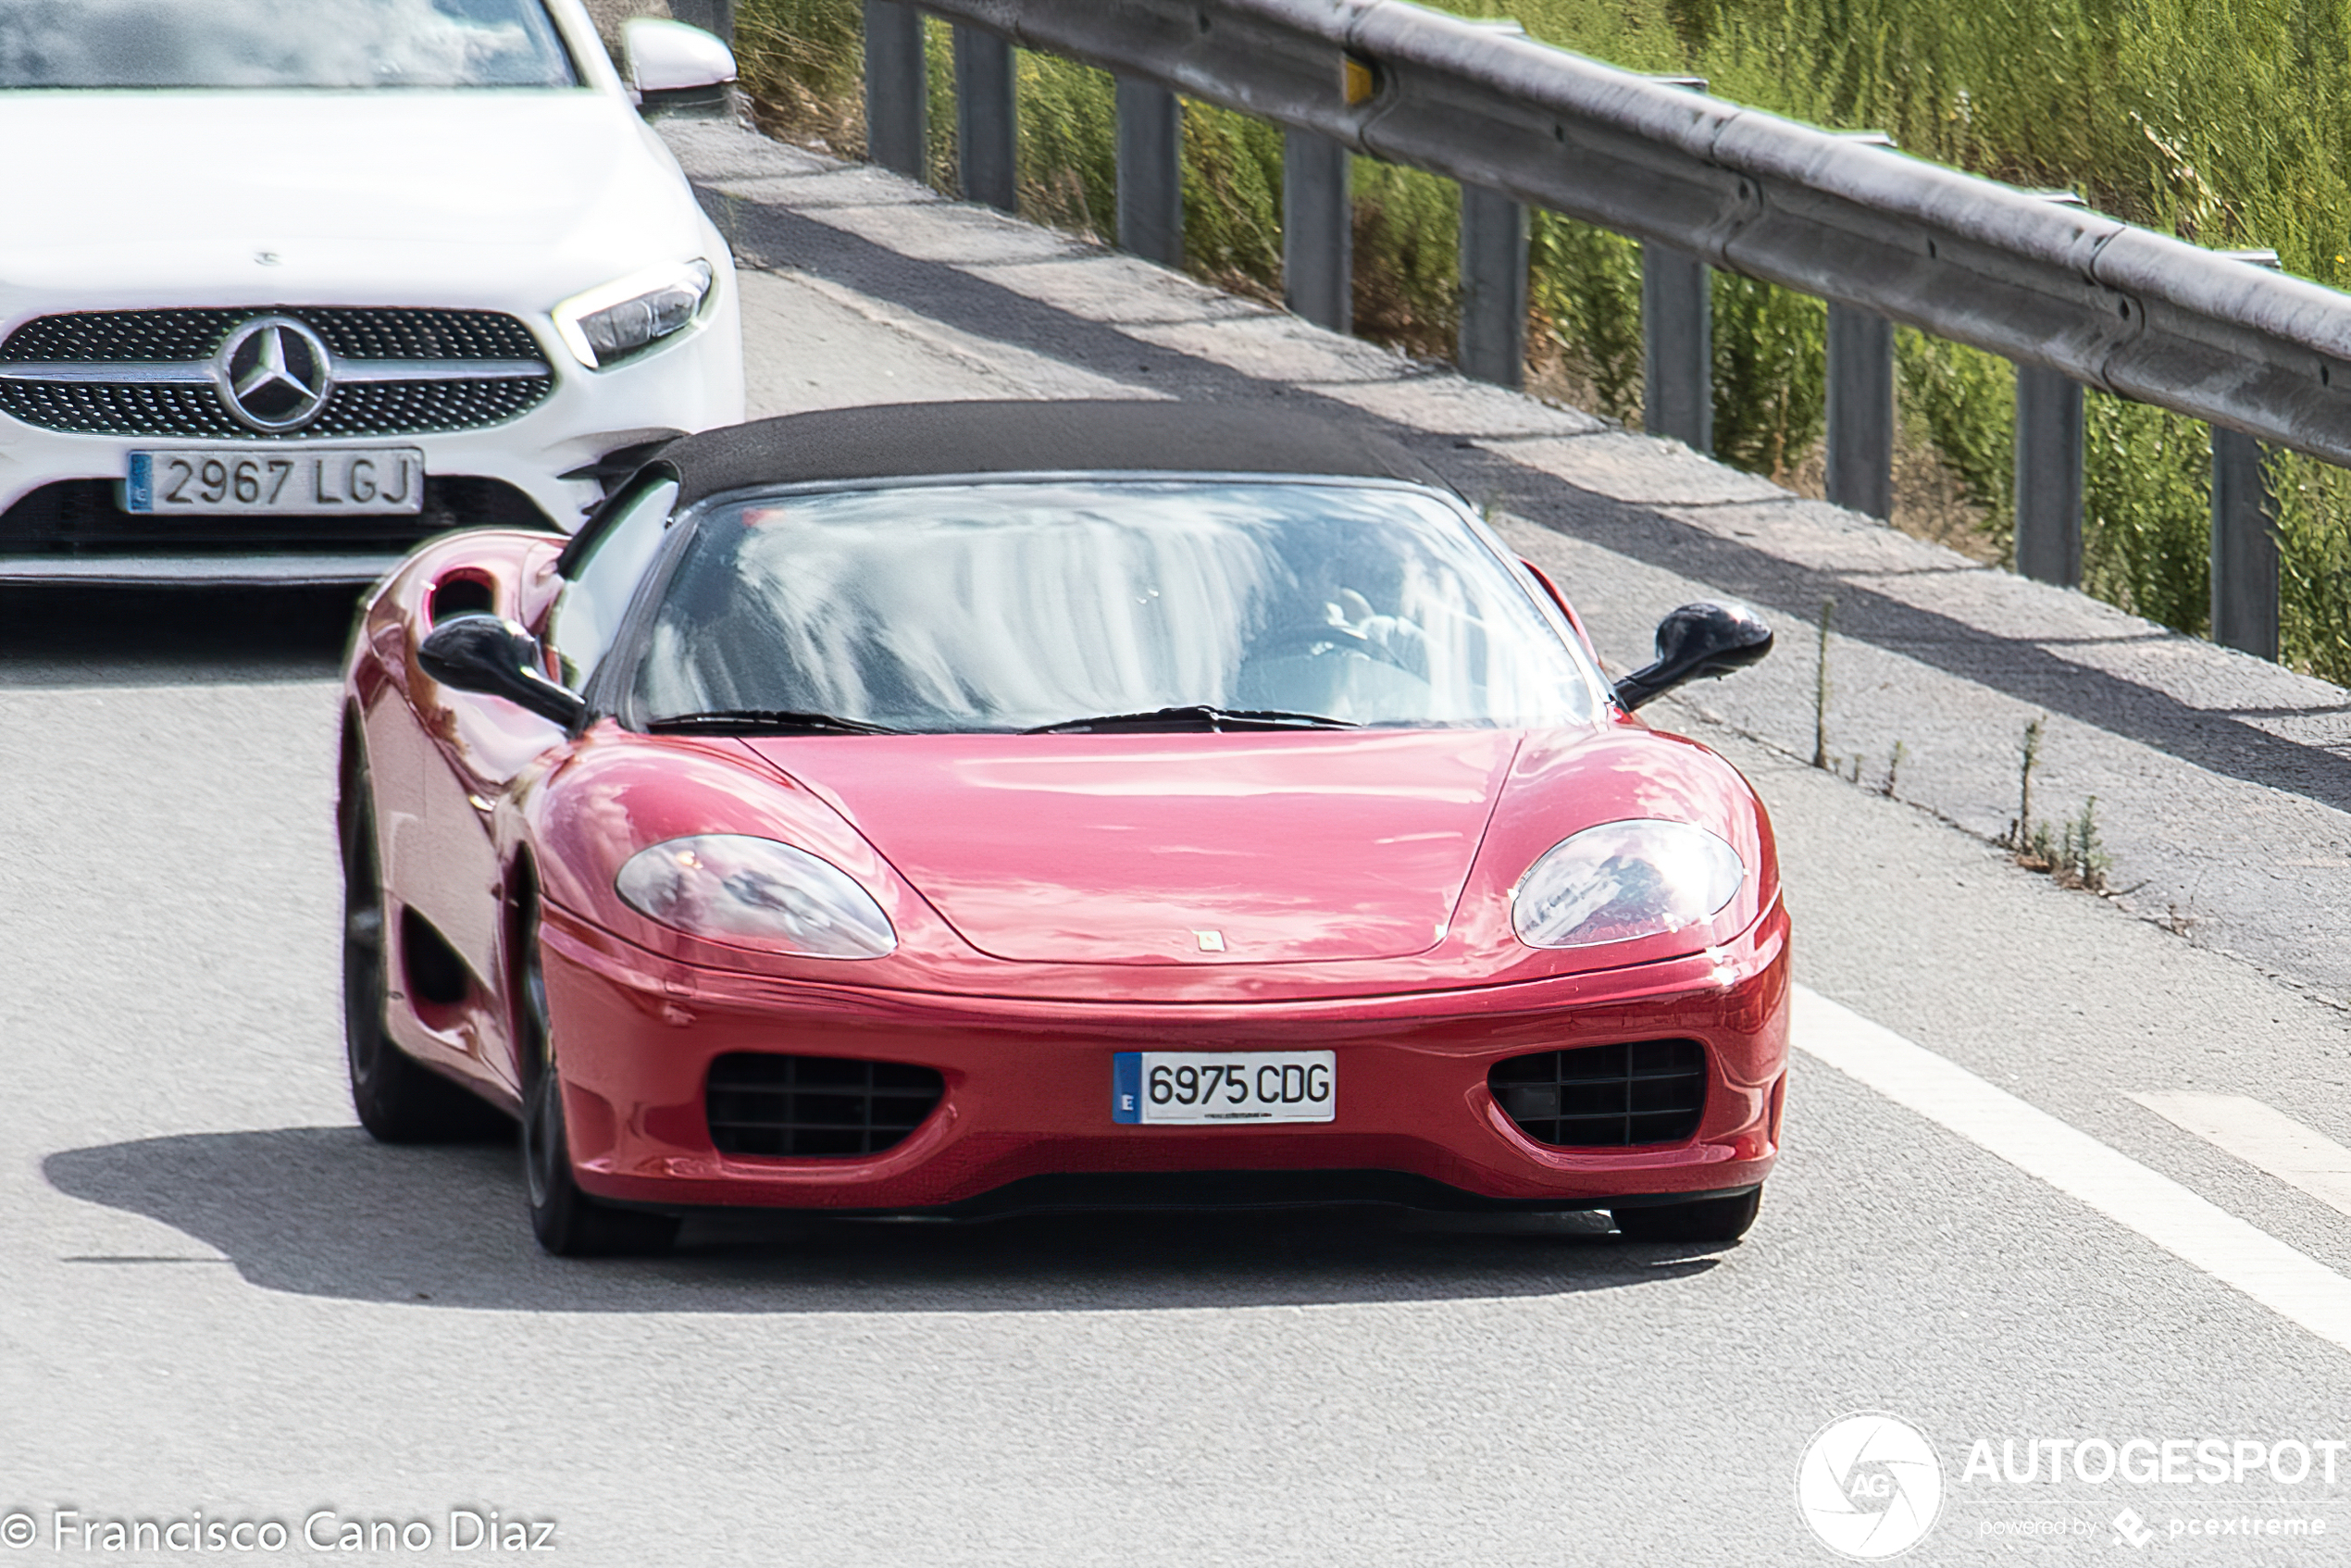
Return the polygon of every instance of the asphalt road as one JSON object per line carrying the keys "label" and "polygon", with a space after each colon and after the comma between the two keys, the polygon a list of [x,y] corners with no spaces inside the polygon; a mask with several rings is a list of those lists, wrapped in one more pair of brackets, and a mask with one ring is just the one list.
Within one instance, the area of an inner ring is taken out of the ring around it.
{"label": "asphalt road", "polygon": [[[2351,1019],[2302,989],[2015,866],[1930,812],[1807,766],[1690,703],[1657,710],[1746,768],[1775,813],[1809,1002],[1783,1164],[1749,1240],[1729,1250],[1625,1245],[1572,1224],[1488,1228],[1346,1217],[1030,1220],[979,1226],[704,1227],[662,1262],[557,1263],[530,1245],[512,1148],[379,1149],[354,1126],[342,1081],[330,803],[334,660],[348,606],[330,596],[255,596],[199,607],[134,595],[0,596],[0,1562],[468,1561],[475,1518],[590,1564],[1834,1562],[1797,1506],[1799,1464],[1816,1434],[1851,1412],[1888,1412],[1925,1434],[1943,1477],[1936,1520],[1909,1562],[2338,1563],[2351,1531],[2351,1223],[2331,1144],[2351,1144]],[[907,396],[1032,395],[1106,381],[1143,396],[1154,389],[783,272],[747,280],[756,398],[765,410]],[[1559,529],[1505,521],[1522,549],[1574,566],[1608,652],[1629,664],[1641,620],[1702,585],[1603,558]],[[280,1524],[281,1551],[108,1551],[107,1521]],[[1924,1496],[1898,1447],[1832,1461],[1850,1510]],[[2187,1094],[2249,1126],[2234,1152],[2134,1097]],[[2121,1456],[2112,1476],[2048,1481],[2047,1441]],[[2326,1140],[2296,1145],[2243,1110],[2249,1101]]]}

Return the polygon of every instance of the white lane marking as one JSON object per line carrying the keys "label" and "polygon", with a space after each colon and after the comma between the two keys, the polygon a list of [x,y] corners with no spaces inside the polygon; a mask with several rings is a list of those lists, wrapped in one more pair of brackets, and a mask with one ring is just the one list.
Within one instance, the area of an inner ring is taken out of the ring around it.
{"label": "white lane marking", "polygon": [[2341,1213],[2351,1215],[2351,1150],[2258,1100],[2241,1096],[2187,1092],[2139,1093],[2130,1098],[2228,1153],[2299,1189]]}
{"label": "white lane marking", "polygon": [[2351,1281],[2151,1169],[1941,1057],[1800,985],[1794,988],[1793,1039],[1807,1053],[2073,1198],[2330,1343],[2351,1350]]}

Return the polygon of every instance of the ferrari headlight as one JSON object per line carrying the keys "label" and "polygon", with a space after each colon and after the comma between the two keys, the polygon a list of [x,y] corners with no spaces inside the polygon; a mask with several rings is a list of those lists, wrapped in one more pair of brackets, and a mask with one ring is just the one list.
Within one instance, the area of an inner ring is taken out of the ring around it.
{"label": "ferrari headlight", "polygon": [[641,851],[626,862],[616,877],[616,890],[628,903],[655,920],[693,935],[768,944],[802,956],[865,960],[888,955],[898,944],[893,927],[875,899],[845,873],[819,857],[776,840],[742,835],[702,835],[672,840]]}
{"label": "ferrari headlight", "polygon": [[1658,819],[1630,819],[1590,828],[1561,841],[1536,861],[1512,892],[1511,923],[1520,940],[1532,947],[1559,949],[1602,945],[1673,932],[1710,918],[1729,903],[1746,877],[1738,852],[1715,834],[1689,824]]}
{"label": "ferrari headlight", "polygon": [[696,260],[680,265],[653,268],[578,295],[556,306],[552,314],[559,334],[581,363],[591,368],[603,368],[682,330],[690,322],[712,287],[715,273],[707,261]]}

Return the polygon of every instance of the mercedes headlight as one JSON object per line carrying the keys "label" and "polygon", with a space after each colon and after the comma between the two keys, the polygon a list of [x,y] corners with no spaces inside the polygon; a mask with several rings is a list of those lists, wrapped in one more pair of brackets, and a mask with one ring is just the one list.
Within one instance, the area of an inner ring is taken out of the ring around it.
{"label": "mercedes headlight", "polygon": [[1728,904],[1745,880],[1745,866],[1732,846],[1711,832],[1686,823],[1657,819],[1630,819],[1588,828],[1561,841],[1536,860],[1511,893],[1513,930],[1528,946],[1557,949],[1604,945],[1676,931],[1710,918]]}
{"label": "mercedes headlight", "polygon": [[874,959],[894,952],[898,939],[884,911],[864,888],[830,863],[795,847],[763,838],[716,833],[675,839],[644,850],[631,857],[616,876],[616,890],[628,903],[654,920],[695,936],[755,942],[804,956],[846,959]]}
{"label": "mercedes headlight", "polygon": [[576,296],[556,306],[552,316],[560,336],[583,365],[594,369],[607,367],[683,330],[692,320],[711,289],[715,274],[709,262],[695,260],[685,264],[653,268]]}

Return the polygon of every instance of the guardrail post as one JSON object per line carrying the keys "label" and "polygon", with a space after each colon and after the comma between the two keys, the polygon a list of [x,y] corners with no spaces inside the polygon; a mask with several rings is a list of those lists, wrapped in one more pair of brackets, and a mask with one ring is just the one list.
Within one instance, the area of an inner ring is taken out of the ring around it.
{"label": "guardrail post", "polygon": [[1184,257],[1184,218],[1182,193],[1182,106],[1176,93],[1154,83],[1118,76],[1115,80],[1117,209],[1118,243],[1123,249],[1174,269],[1182,268]]}
{"label": "guardrail post", "polygon": [[1291,128],[1285,131],[1283,211],[1284,281],[1287,308],[1305,319],[1337,332],[1352,332],[1351,250],[1351,154],[1343,144],[1311,131]]}
{"label": "guardrail post", "polygon": [[1458,366],[1466,376],[1516,390],[1524,384],[1530,234],[1527,208],[1514,200],[1490,189],[1465,184],[1461,187],[1460,255],[1461,309]]}
{"label": "guardrail post", "polygon": [[2275,509],[2266,473],[2266,453],[2258,440],[2216,425],[2211,430],[2212,453],[2210,564],[2211,641],[2274,662],[2279,653],[2279,554],[2271,524]]}
{"label": "guardrail post", "polygon": [[1895,419],[1893,324],[1883,317],[1831,302],[1828,310],[1827,332],[1826,489],[1828,501],[1881,519],[1890,518],[1892,510],[1892,458]]}
{"label": "guardrail post", "polygon": [[1642,243],[1642,322],[1644,344],[1643,428],[1651,434],[1677,439],[1702,454],[1712,452],[1713,415],[1711,396],[1711,302],[1710,268],[1697,255],[1656,243]]}
{"label": "guardrail post", "polygon": [[1016,79],[1012,44],[1000,36],[959,22],[952,29],[960,189],[964,199],[1013,212],[1017,206],[1017,130]]}
{"label": "guardrail post", "polygon": [[928,85],[923,19],[916,6],[889,0],[865,0],[865,92],[868,156],[873,163],[918,180],[927,175]]}
{"label": "guardrail post", "polygon": [[[2279,655],[2279,556],[2273,524],[2276,509],[2269,483],[2264,447],[2257,439],[2216,425],[2211,428],[2212,465],[2210,493],[2210,638],[2217,643],[2274,661]],[[2232,258],[2275,272],[2281,260],[2273,249],[2223,252]]]}
{"label": "guardrail post", "polygon": [[[1826,496],[1831,502],[1883,520],[1891,518],[1892,507],[1892,460],[1895,432],[1894,334],[1891,322],[1882,317],[1832,301],[1828,307],[1826,352]],[[1893,150],[1893,141],[1881,131],[1841,133],[1845,141]]]}
{"label": "guardrail post", "polygon": [[[1711,272],[1696,255],[1657,242],[1642,242],[1643,423],[1648,433],[1679,440],[1698,453],[1712,454],[1713,415],[1711,393]],[[1703,94],[1710,89],[1707,78],[1683,75],[1654,77],[1654,81]]]}
{"label": "guardrail post", "polygon": [[[2083,386],[2059,372],[2023,363],[2015,364],[2013,444],[2013,569],[2027,578],[2066,588],[2079,587],[2083,566],[2084,412]],[[2085,205],[2075,192],[2052,189],[2034,193],[2058,205],[2080,209]]]}
{"label": "guardrail post", "polygon": [[2083,559],[2084,416],[2084,387],[2059,372],[2021,363],[2016,367],[2014,428],[2014,566],[2021,576],[2067,588],[2079,587]]}

